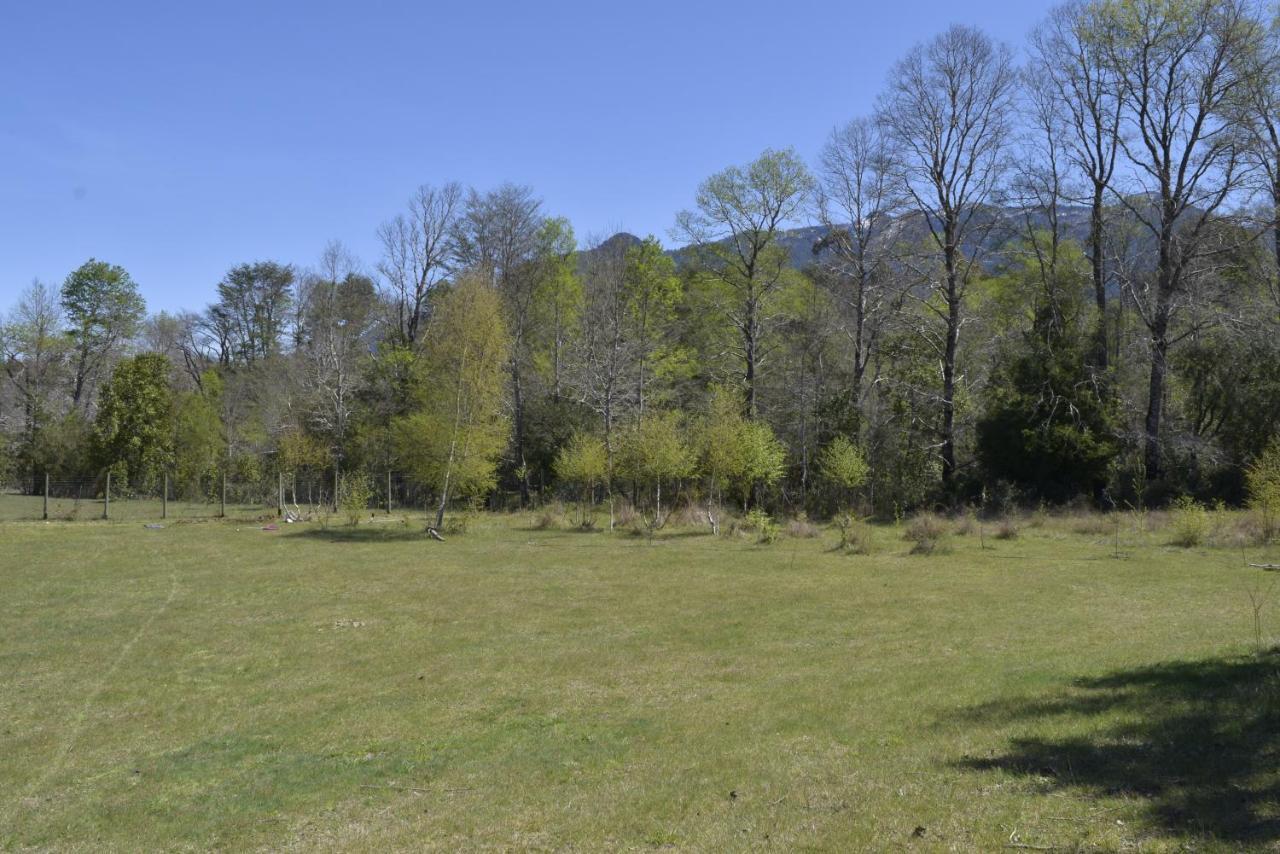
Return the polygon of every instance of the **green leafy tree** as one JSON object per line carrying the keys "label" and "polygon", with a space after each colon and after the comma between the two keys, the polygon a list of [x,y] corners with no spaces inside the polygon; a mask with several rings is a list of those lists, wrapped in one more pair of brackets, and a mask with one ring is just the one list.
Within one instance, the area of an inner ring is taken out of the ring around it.
{"label": "green leafy tree", "polygon": [[102,373],[122,344],[134,334],[145,313],[145,304],[135,283],[124,268],[91,258],[67,277],[61,288],[61,302],[73,343],[74,358],[72,400],[74,406],[87,407],[90,387]]}
{"label": "green leafy tree", "polygon": [[847,502],[849,493],[861,487],[868,479],[870,469],[862,449],[844,435],[837,435],[823,450],[818,461],[819,473],[823,480],[841,494],[842,504]]}
{"label": "green leafy tree", "polygon": [[566,358],[572,335],[582,310],[583,289],[577,274],[577,256],[574,232],[566,219],[550,218],[543,223],[539,238],[540,247],[535,262],[537,270],[533,307],[535,327],[537,331],[534,359],[541,373],[545,376],[553,398],[558,399],[562,392]]}
{"label": "green leafy tree", "polygon": [[93,430],[93,456],[98,465],[111,471],[122,483],[138,489],[153,490],[167,469],[172,466],[174,457],[174,409],[169,383],[171,365],[163,355],[148,353],[120,361],[102,392]]}
{"label": "green leafy tree", "polygon": [[439,501],[434,527],[440,528],[451,496],[478,497],[496,485],[496,467],[508,436],[503,380],[510,342],[503,319],[502,304],[494,288],[478,276],[466,276],[435,303],[419,368],[423,373],[421,398],[417,410],[393,423],[399,457],[418,480],[436,490]]}
{"label": "green leafy tree", "polygon": [[205,494],[211,496],[218,473],[226,458],[226,444],[220,416],[221,377],[211,369],[202,375],[200,389],[178,393],[174,401],[174,470],[177,489],[190,495]]}
{"label": "green leafy tree", "polygon": [[221,360],[225,363],[251,364],[279,353],[288,312],[294,301],[293,289],[295,272],[292,266],[270,261],[239,264],[230,269],[217,287],[219,301],[210,309],[212,322],[221,329],[224,345]]}
{"label": "green leafy tree", "polygon": [[574,434],[566,445],[561,448],[555,461],[555,473],[558,479],[577,486],[583,526],[589,526],[595,488],[606,482],[608,477],[608,453],[602,438],[589,434],[580,432]]}
{"label": "green leafy tree", "polygon": [[649,384],[673,354],[661,345],[663,333],[671,324],[681,297],[680,281],[675,274],[674,260],[666,253],[656,238],[650,236],[627,250],[625,257],[624,288],[628,336],[634,347],[635,401],[638,417],[642,417],[649,394]]}
{"label": "green leafy tree", "polygon": [[[1007,481],[1050,502],[1064,502],[1082,494],[1099,500],[1120,449],[1114,401],[1107,387],[1098,381],[1093,356],[1096,349],[1096,329],[1084,299],[1089,289],[1089,264],[1074,242],[1053,242],[1047,233],[1035,233],[1019,247],[1028,258],[1003,276],[979,282],[992,327],[1001,344],[977,430],[977,454],[989,479]],[[1052,242],[1052,254],[1044,248]]]}
{"label": "green leafy tree", "polygon": [[769,425],[761,421],[744,417],[736,395],[728,388],[718,387],[713,390],[707,414],[701,422],[699,439],[702,470],[710,482],[712,494],[718,496],[720,489],[727,487],[737,496],[745,510],[750,505],[751,495],[758,488],[771,486],[779,480],[785,471],[785,449],[775,436]]}
{"label": "green leafy tree", "polygon": [[1016,484],[1050,501],[1063,502],[1081,494],[1098,497],[1107,482],[1111,464],[1119,452],[1112,410],[1094,391],[1086,360],[1087,352],[1078,344],[1048,348],[1036,343],[1006,364],[995,379],[985,415],[979,420],[977,432],[978,457],[990,477]]}
{"label": "green leafy tree", "polygon": [[719,308],[736,333],[735,353],[741,362],[746,415],[753,418],[758,412],[758,371],[765,355],[764,337],[776,319],[771,300],[786,281],[790,257],[779,241],[786,224],[798,215],[812,188],[812,180],[802,160],[790,149],[781,151],[767,150],[745,167],[733,166],[708,178],[698,189],[695,209],[679,214],[676,230],[692,244],[693,257],[702,271],[722,287],[725,296]]}
{"label": "green leafy tree", "polygon": [[1263,517],[1266,539],[1274,538],[1280,525],[1280,438],[1274,438],[1266,449],[1247,469],[1246,480],[1250,503]]}
{"label": "green leafy tree", "polygon": [[664,519],[662,508],[662,489],[664,484],[672,484],[693,474],[695,457],[685,438],[681,416],[679,412],[651,410],[642,420],[628,431],[623,438],[618,456],[618,467],[622,476],[632,480],[642,491],[652,491],[653,499],[652,527],[661,527]]}

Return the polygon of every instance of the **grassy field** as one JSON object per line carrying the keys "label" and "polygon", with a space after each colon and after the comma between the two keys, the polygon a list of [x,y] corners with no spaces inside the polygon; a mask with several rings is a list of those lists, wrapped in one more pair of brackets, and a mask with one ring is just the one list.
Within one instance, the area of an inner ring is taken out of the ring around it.
{"label": "grassy field", "polygon": [[[952,535],[943,553],[912,555],[898,528],[877,528],[871,556],[835,553],[833,534],[766,545],[689,530],[647,538],[533,529],[527,516],[489,517],[442,545],[392,523],[350,529],[206,522],[148,530],[136,523],[0,524],[0,849],[80,849],[674,849],[1155,850],[1280,847],[1280,655],[1256,651],[1253,602],[1276,576],[1243,565],[1280,559],[1280,550],[1172,549],[1163,533],[1125,527],[1120,558],[1104,525],[1089,534],[1052,521],[1005,540]],[[1280,588],[1258,615],[1268,644],[1280,635]]]}

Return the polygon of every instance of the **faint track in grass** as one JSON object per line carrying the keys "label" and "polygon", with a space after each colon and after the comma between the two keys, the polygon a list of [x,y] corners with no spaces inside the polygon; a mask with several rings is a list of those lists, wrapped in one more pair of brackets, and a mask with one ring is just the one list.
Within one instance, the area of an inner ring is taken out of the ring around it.
{"label": "faint track in grass", "polygon": [[177,572],[172,572],[171,585],[166,599],[150,613],[134,633],[121,647],[111,664],[103,673],[96,685],[83,702],[62,745],[46,766],[44,771],[13,801],[3,815],[3,820],[0,825],[12,825],[12,821],[24,802],[36,795],[62,769],[84,730],[90,712],[98,699],[139,641],[147,634],[153,624],[170,606],[176,598],[179,588]]}

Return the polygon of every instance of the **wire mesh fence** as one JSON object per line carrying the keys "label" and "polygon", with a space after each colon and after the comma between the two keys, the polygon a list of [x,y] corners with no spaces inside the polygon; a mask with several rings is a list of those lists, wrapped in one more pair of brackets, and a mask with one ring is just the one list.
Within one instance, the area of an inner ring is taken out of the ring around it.
{"label": "wire mesh fence", "polygon": [[[157,476],[150,485],[124,484],[104,472],[94,477],[60,478],[38,474],[0,483],[0,521],[125,521],[200,520],[204,519],[259,520],[278,518],[301,521],[322,519],[351,510],[352,501],[343,499],[350,493],[369,516],[411,513],[434,513],[438,503],[438,493],[403,472],[362,470],[335,472],[331,469],[244,477],[216,474],[184,479],[173,475]],[[456,507],[471,506],[491,510],[510,511],[539,504],[543,496],[535,489],[526,498],[516,489],[492,490],[478,505],[472,499],[458,498],[452,504]]]}
{"label": "wire mesh fence", "polygon": [[0,486],[0,521],[187,520],[214,519],[259,519],[281,517],[300,520],[314,519],[338,512],[346,490],[358,478],[362,485],[355,500],[370,514],[429,510],[435,507],[435,495],[402,473],[393,472],[353,472],[345,474],[275,475],[260,479],[236,480],[214,476],[183,483],[168,476],[150,487],[129,486],[110,481],[105,474],[94,478],[58,479],[38,476]]}

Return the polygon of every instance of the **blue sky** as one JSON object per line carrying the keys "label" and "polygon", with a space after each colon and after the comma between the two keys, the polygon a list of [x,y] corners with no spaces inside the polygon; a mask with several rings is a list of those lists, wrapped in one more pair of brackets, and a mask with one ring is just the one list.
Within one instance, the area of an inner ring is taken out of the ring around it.
{"label": "blue sky", "polygon": [[748,160],[766,147],[792,146],[812,160],[832,125],[869,110],[890,66],[906,49],[954,22],[978,25],[1017,48],[1051,4],[1018,0],[747,3],[556,3],[324,2],[104,3],[12,0],[0,16],[0,258],[0,312],[36,277],[55,285],[91,255],[129,269],[153,310],[203,307],[223,272],[234,263],[267,258],[308,265],[331,239],[340,239],[371,268],[377,259],[376,226],[399,210],[415,185],[456,180],[483,188],[508,180],[532,185],[552,213],[569,217],[580,237],[623,229],[666,239],[676,211],[690,204],[699,180],[727,165]]}

